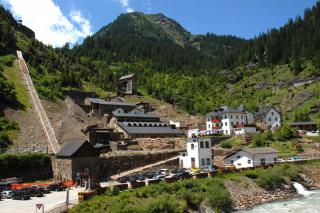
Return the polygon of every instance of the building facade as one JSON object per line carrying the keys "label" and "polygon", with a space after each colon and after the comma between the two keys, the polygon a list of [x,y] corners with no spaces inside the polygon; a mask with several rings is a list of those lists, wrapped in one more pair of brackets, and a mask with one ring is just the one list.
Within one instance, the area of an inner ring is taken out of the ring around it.
{"label": "building facade", "polygon": [[234,165],[237,169],[254,167],[258,166],[262,166],[274,164],[278,162],[278,150],[275,149],[270,147],[263,147],[261,148],[244,148],[240,150],[225,157],[226,161],[226,164],[230,165]]}
{"label": "building facade", "polygon": [[[236,109],[226,106],[224,106],[219,109],[212,112],[206,115],[206,128],[207,132],[214,134],[217,133],[221,133],[225,135],[229,135],[236,134],[235,129],[239,128],[241,126],[245,127],[249,125],[253,128],[254,128],[253,123],[254,125],[254,117],[252,113],[244,110],[245,109],[241,106]],[[256,132],[251,129],[250,132]]]}
{"label": "building facade", "polygon": [[134,74],[130,74],[128,75],[122,76],[118,81],[118,91],[123,94],[130,95],[136,94],[137,92],[137,87],[136,78]]}
{"label": "building facade", "polygon": [[255,116],[255,121],[257,124],[258,122],[261,127],[261,128],[266,130],[267,129],[274,130],[281,127],[281,114],[273,107],[266,107],[268,108],[263,108],[259,110],[259,111]]}
{"label": "building facade", "polygon": [[187,169],[196,168],[212,168],[212,162],[213,158],[212,149],[212,145],[210,139],[204,138],[192,138],[187,140],[187,152],[181,153],[180,156],[180,167],[183,168]]}

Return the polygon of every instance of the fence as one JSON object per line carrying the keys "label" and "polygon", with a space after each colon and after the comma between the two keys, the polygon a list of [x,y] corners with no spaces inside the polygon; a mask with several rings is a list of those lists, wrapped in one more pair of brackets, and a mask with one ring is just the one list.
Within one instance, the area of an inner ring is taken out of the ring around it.
{"label": "fence", "polygon": [[49,147],[47,146],[40,147],[38,146],[31,146],[27,147],[21,147],[6,149],[8,148],[0,148],[0,154],[13,154],[30,153],[44,153],[49,154]]}

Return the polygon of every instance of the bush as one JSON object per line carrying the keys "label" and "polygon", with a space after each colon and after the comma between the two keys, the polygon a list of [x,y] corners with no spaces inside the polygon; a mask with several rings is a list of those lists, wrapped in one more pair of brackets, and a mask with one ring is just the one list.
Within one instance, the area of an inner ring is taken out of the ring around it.
{"label": "bush", "polygon": [[277,130],[274,134],[275,139],[281,141],[287,141],[291,139],[296,138],[298,134],[297,135],[297,130],[289,127],[287,126],[282,126],[281,128]]}
{"label": "bush", "polygon": [[9,154],[0,154],[0,178],[15,177],[21,177],[25,180],[33,180],[50,178],[52,174],[51,169],[51,161],[49,155],[41,153],[25,153],[21,154],[15,154],[17,155]]}
{"label": "bush", "polygon": [[254,179],[255,183],[256,183],[261,187],[267,190],[273,190],[280,187],[280,186],[288,181],[296,179],[301,171],[301,167],[294,165],[289,165],[285,164],[283,165],[279,165],[269,169],[258,169],[251,171],[250,171],[245,175],[248,177]]}
{"label": "bush", "polygon": [[232,144],[228,141],[224,141],[220,143],[221,148],[228,148],[228,149],[232,148]]}

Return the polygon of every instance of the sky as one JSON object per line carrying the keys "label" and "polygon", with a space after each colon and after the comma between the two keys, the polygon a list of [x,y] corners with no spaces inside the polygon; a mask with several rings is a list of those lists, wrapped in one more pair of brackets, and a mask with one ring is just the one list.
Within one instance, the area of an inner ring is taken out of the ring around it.
{"label": "sky", "polygon": [[318,0],[0,0],[0,3],[12,12],[16,18],[22,19],[23,24],[35,31],[36,38],[47,44],[57,47],[64,45],[67,42],[72,45],[82,42],[84,38],[95,33],[101,28],[115,20],[122,13],[126,13],[136,11],[147,13],[162,13],[169,17],[174,19],[180,23],[186,30],[194,34],[204,34],[208,32],[220,35],[235,35],[243,38],[250,39],[262,32],[265,32],[272,28],[278,28],[285,24],[289,18],[294,18],[303,15],[304,9],[312,7]]}

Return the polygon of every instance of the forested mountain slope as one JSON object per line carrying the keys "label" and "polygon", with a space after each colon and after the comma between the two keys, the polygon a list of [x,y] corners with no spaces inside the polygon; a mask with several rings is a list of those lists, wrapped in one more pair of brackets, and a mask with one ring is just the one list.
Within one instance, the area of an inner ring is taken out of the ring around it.
{"label": "forested mountain slope", "polygon": [[[27,61],[31,67],[31,74],[35,82],[37,89],[44,98],[50,99],[63,98],[62,91],[74,88],[85,90],[92,88],[114,92],[116,88],[112,82],[124,74],[133,73],[137,75],[139,83],[139,90],[142,94],[160,99],[175,105],[193,114],[204,114],[221,105],[233,105],[244,104],[249,110],[257,110],[258,106],[275,104],[289,118],[299,111],[308,111],[317,104],[319,97],[319,58],[320,32],[319,28],[320,20],[320,3],[305,11],[305,15],[292,20],[279,29],[273,29],[253,39],[247,40],[231,36],[220,36],[209,33],[205,35],[193,35],[183,28],[179,23],[161,14],[147,15],[135,12],[121,15],[112,23],[104,27],[91,37],[86,38],[83,43],[70,49],[67,44],[61,48],[54,48],[47,46],[19,31],[11,14],[2,9],[0,14],[9,17],[9,29],[5,33],[13,35],[13,40],[3,41],[5,29],[1,24],[1,55],[13,53],[16,48],[22,49]],[[292,81],[311,77],[315,79],[312,85],[296,88],[292,86]]]}

